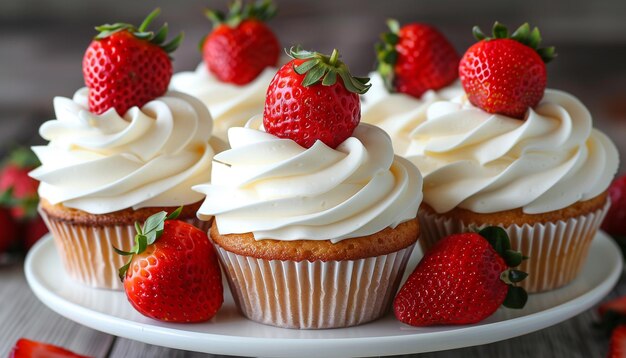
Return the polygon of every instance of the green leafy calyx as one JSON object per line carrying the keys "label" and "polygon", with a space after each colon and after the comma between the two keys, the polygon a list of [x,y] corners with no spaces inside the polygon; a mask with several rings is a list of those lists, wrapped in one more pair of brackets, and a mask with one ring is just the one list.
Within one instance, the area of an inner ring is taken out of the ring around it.
{"label": "green leafy calyx", "polygon": [[380,36],[381,42],[378,42],[375,46],[377,57],[377,70],[381,76],[387,89],[391,92],[396,92],[393,84],[394,80],[394,68],[398,58],[398,54],[396,47],[399,41],[399,35],[400,26],[397,20],[393,19],[387,20],[387,24],[390,30],[389,32],[382,33]]}
{"label": "green leafy calyx", "polygon": [[143,225],[141,225],[137,222],[135,222],[135,228],[137,233],[135,237],[135,243],[130,251],[123,251],[113,246],[114,251],[120,255],[126,256],[130,256],[126,264],[119,269],[118,272],[120,279],[123,282],[134,255],[143,253],[149,245],[153,245],[162,234],[164,229],[164,224],[166,220],[175,220],[180,214],[183,208],[182,206],[177,209],[168,215],[165,211],[158,212],[147,218]]}
{"label": "green leafy calyx", "polygon": [[324,86],[331,86],[335,84],[338,76],[340,77],[346,89],[351,92],[358,94],[364,94],[371,86],[369,83],[369,78],[355,77],[351,75],[349,69],[346,64],[339,60],[340,56],[338,50],[335,48],[330,56],[325,55],[320,53],[303,50],[298,46],[289,48],[288,55],[295,59],[306,60],[293,68],[297,74],[305,76],[302,82],[302,86],[307,87],[315,85],[320,83]]}
{"label": "green leafy calyx", "polygon": [[237,27],[242,21],[249,19],[253,19],[265,22],[275,16],[277,12],[277,9],[274,3],[270,0],[265,0],[251,1],[244,5],[241,0],[237,0],[232,2],[227,13],[215,10],[209,9],[205,11],[205,15],[212,21],[215,27],[222,25],[226,25],[233,28]]}
{"label": "green leafy calyx", "polygon": [[158,7],[149,14],[138,28],[131,24],[123,23],[107,24],[99,26],[95,28],[99,33],[95,38],[97,40],[103,39],[110,36],[115,33],[122,31],[126,31],[130,33],[136,38],[147,41],[162,48],[166,53],[170,53],[176,50],[182,41],[184,35],[182,32],[169,42],[165,43],[165,41],[169,30],[167,22],[156,32],[146,30],[151,23],[160,13],[160,9]]}
{"label": "green leafy calyx", "polygon": [[506,297],[503,303],[504,307],[519,309],[523,308],[528,298],[528,293],[521,287],[516,285],[529,275],[525,272],[513,268],[522,264],[522,261],[529,258],[520,253],[511,249],[510,241],[507,232],[500,227],[492,226],[484,228],[477,233],[487,240],[494,249],[504,260],[509,268],[500,274],[500,279],[509,286]]}
{"label": "green leafy calyx", "polygon": [[548,63],[556,57],[555,48],[553,47],[538,48],[542,40],[539,29],[535,27],[531,30],[530,25],[526,22],[511,34],[509,34],[509,31],[506,26],[496,21],[494,24],[492,31],[492,38],[485,35],[477,25],[473,27],[472,31],[475,38],[480,41],[484,40],[505,39],[511,39],[519,42],[531,48],[536,51],[545,63]]}

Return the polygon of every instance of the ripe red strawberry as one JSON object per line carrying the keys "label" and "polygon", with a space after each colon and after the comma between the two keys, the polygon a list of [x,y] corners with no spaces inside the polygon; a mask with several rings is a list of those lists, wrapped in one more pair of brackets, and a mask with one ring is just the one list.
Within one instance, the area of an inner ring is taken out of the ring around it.
{"label": "ripe red strawberry", "polygon": [[30,171],[40,165],[39,161],[31,150],[24,148],[18,148],[11,152],[7,160],[0,171],[0,205],[9,208],[13,217],[17,220],[28,220],[37,216],[37,206],[39,200],[37,190],[40,183],[28,175]]}
{"label": "ripe red strawberry", "polygon": [[120,277],[123,281],[126,294],[129,301],[135,309],[145,316],[164,321],[177,322],[197,322],[209,320],[214,316],[223,303],[223,289],[217,255],[206,234],[192,225],[175,219],[180,213],[182,207],[168,216],[164,211],[150,216],[142,226],[136,223],[137,234],[132,252],[125,252],[115,249],[119,254],[132,256],[127,264],[120,269]]}
{"label": "ripe red strawberry", "polygon": [[20,338],[12,349],[8,356],[10,358],[84,358],[88,358],[87,356],[79,355],[68,350],[54,345],[39,342],[23,338]]}
{"label": "ripe red strawberry", "polygon": [[609,349],[607,357],[612,358],[622,358],[626,357],[626,325],[620,325],[612,333],[609,345]]}
{"label": "ripe red strawberry", "polygon": [[48,229],[45,223],[41,217],[38,215],[33,219],[22,223],[21,233],[23,237],[23,245],[26,251],[28,251],[44,234],[48,233]]}
{"label": "ripe red strawberry", "polygon": [[498,227],[488,227],[477,233],[468,233],[452,235],[441,240],[426,253],[397,295],[394,302],[394,311],[397,318],[404,323],[415,326],[422,326],[444,324],[467,324],[479,322],[493,314],[502,304],[511,308],[522,308],[527,300],[527,292],[514,284],[526,278],[527,274],[510,268],[519,265],[524,258],[520,253],[511,250],[507,234],[504,230]]}
{"label": "ripe red strawberry", "polygon": [[555,56],[554,47],[538,49],[541,39],[539,31],[536,27],[531,31],[528,23],[523,24],[510,36],[506,27],[496,21],[493,28],[493,37],[489,38],[476,26],[473,30],[474,36],[480,41],[468,49],[462,58],[459,67],[459,76],[470,103],[490,113],[501,114],[522,120],[527,110],[536,106],[543,97],[547,79],[545,63],[550,61]]}
{"label": "ripe red strawberry", "polygon": [[150,13],[138,29],[130,24],[123,23],[107,24],[95,28],[100,32],[90,44],[83,58],[83,74],[86,85],[89,89],[89,108],[92,113],[100,114],[112,108],[116,110],[118,114],[123,115],[133,106],[141,106],[166,92],[173,72],[171,60],[168,54],[175,50],[182,40],[182,33],[167,44],[163,44],[167,36],[168,28],[167,23],[155,33],[146,29],[161,10],[157,9]]}
{"label": "ripe red strawberry", "polygon": [[267,93],[264,111],[263,123],[266,131],[281,138],[289,138],[306,148],[310,148],[318,139],[334,149],[351,135],[360,120],[361,115],[359,97],[369,89],[368,78],[358,78],[351,75],[347,66],[339,60],[339,52],[335,49],[331,56],[292,48],[289,55],[294,59],[280,68],[270,83]]}
{"label": "ripe red strawberry", "polygon": [[0,253],[6,252],[16,241],[18,232],[18,228],[16,223],[10,214],[9,210],[0,207]]}
{"label": "ripe red strawberry", "polygon": [[414,23],[400,27],[396,20],[389,20],[388,25],[391,32],[381,34],[382,43],[378,43],[376,47],[378,62],[378,70],[390,91],[404,93],[419,98],[428,90],[436,90],[451,84],[458,76],[459,55],[446,37],[435,28],[426,24]]}
{"label": "ripe red strawberry", "polygon": [[611,201],[611,205],[602,224],[602,229],[609,234],[615,237],[626,241],[626,174],[614,180],[608,190]]}
{"label": "ripe red strawberry", "polygon": [[260,2],[248,3],[245,7],[240,0],[233,2],[227,15],[217,11],[210,10],[206,12],[207,16],[214,24],[214,30],[204,38],[200,44],[204,61],[208,68],[220,81],[240,85],[244,85],[252,81],[267,67],[276,66],[279,58],[280,50],[279,43],[274,33],[263,23],[275,15],[276,9],[270,0]]}
{"label": "ripe red strawberry", "polygon": [[610,311],[615,313],[626,317],[626,295],[621,297],[605,302],[598,307],[598,313],[600,316],[604,316]]}

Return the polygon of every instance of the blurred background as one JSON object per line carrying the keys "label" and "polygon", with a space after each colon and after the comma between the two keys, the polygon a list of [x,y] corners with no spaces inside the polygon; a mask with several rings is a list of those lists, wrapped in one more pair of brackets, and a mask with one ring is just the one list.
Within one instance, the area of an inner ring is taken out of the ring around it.
{"label": "blurred background", "polygon": [[[299,43],[308,48],[324,51],[337,47],[355,74],[363,75],[375,68],[373,45],[381,32],[386,31],[385,18],[394,17],[403,23],[415,21],[433,24],[447,35],[460,53],[473,43],[471,27],[478,24],[487,32],[496,19],[513,29],[525,21],[540,28],[546,46],[556,45],[558,57],[548,65],[548,86],[573,93],[587,105],[594,116],[595,125],[609,135],[618,145],[622,157],[621,172],[626,170],[626,46],[626,0],[559,0],[527,1],[477,0],[464,2],[456,0],[316,0],[276,0],[280,13],[268,24],[276,31],[284,47]],[[201,59],[196,43],[212,28],[202,10],[209,7],[225,9],[227,1],[188,0],[178,1],[153,0],[147,1],[112,0],[100,1],[76,0],[0,0],[0,138],[11,138],[0,143],[0,153],[11,143],[43,143],[37,133],[38,126],[44,121],[54,117],[52,102],[54,96],[72,96],[76,89],[83,86],[81,63],[83,53],[95,32],[94,25],[119,21],[137,24],[155,7],[161,7],[162,13],[155,25],[167,20],[173,34],[183,30],[187,38],[174,56],[175,71],[193,70]]]}

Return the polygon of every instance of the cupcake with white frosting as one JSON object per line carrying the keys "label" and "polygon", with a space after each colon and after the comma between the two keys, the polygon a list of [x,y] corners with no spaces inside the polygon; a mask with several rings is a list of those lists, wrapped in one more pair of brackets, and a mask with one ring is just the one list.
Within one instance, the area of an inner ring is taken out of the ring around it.
{"label": "cupcake with white frosting", "polygon": [[[118,276],[118,268],[124,265],[124,257],[115,253],[114,248],[129,252],[135,241],[135,222],[143,222],[152,214],[164,210],[170,212],[184,204],[181,220],[193,223],[203,229],[208,229],[208,223],[197,220],[195,213],[204,197],[190,189],[195,185],[209,181],[214,149],[211,144],[212,120],[206,106],[190,95],[166,90],[171,74],[171,61],[166,51],[174,48],[175,44],[162,45],[163,37],[145,38],[142,34],[150,21],[158,12],[153,12],[139,29],[127,24],[106,25],[98,29],[103,32],[89,46],[83,62],[83,69],[88,87],[79,89],[72,98],[57,97],[53,100],[56,119],[45,122],[38,132],[50,143],[33,148],[42,165],[29,174],[39,181],[40,212],[54,238],[56,245],[69,276],[81,283],[100,288],[120,289],[122,284]],[[137,53],[143,54],[146,58],[133,57]]]}
{"label": "cupcake with white frosting", "polygon": [[[530,292],[545,291],[565,285],[576,277],[582,268],[591,242],[610,204],[606,191],[618,168],[618,154],[615,146],[607,136],[593,128],[592,117],[584,105],[572,95],[557,90],[545,89],[545,65],[535,50],[515,40],[497,36],[504,33],[497,23],[494,39],[481,41],[468,50],[461,63],[461,78],[466,94],[447,101],[439,101],[429,106],[425,121],[411,133],[409,146],[403,155],[418,166],[424,178],[424,202],[420,210],[423,233],[422,247],[426,250],[441,238],[451,234],[493,225],[502,226],[508,232],[513,249],[521,251],[531,258],[519,267],[530,275],[522,284]],[[535,92],[540,92],[536,103],[523,103]],[[480,71],[494,75],[481,77],[474,74]],[[486,97],[480,90],[492,86]],[[508,86],[514,86],[519,90],[509,90]]]}
{"label": "cupcake with white frosting", "polygon": [[[421,200],[422,179],[416,167],[406,160],[394,155],[389,135],[377,127],[359,123],[359,92],[367,91],[367,85],[351,76],[335,50],[331,56],[305,51],[293,51],[294,60],[280,69],[269,88],[264,116],[253,118],[245,128],[230,128],[229,133],[230,150],[219,153],[214,159],[211,183],[193,188],[207,196],[198,213],[200,219],[216,218],[209,234],[220,256],[232,293],[242,314],[257,322],[290,328],[313,329],[353,326],[376,319],[388,310],[419,233],[419,224],[416,216]],[[306,72],[315,68],[320,77],[309,83],[304,80]]]}
{"label": "cupcake with white frosting", "polygon": [[279,43],[273,31],[264,23],[275,15],[276,9],[272,2],[268,1],[250,2],[242,8],[241,2],[233,2],[230,11],[226,14],[216,11],[208,10],[208,17],[214,22],[214,28],[202,42],[203,60],[194,71],[181,72],[173,76],[170,87],[174,90],[184,92],[197,97],[210,109],[214,122],[214,136],[227,143],[227,132],[230,127],[242,127],[253,116],[263,111],[267,88],[276,71],[280,50]]}

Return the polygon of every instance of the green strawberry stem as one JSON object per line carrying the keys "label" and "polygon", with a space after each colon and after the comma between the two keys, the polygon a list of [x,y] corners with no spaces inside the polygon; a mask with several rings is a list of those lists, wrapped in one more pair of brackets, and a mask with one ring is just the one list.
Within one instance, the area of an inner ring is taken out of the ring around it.
{"label": "green strawberry stem", "polygon": [[99,34],[95,36],[95,40],[100,40],[110,36],[115,33],[122,31],[127,31],[137,38],[147,41],[162,48],[167,53],[171,53],[177,49],[182,41],[184,34],[182,32],[169,42],[168,43],[164,43],[169,31],[170,30],[166,22],[156,33],[152,31],[147,31],[148,27],[152,22],[160,13],[160,9],[156,7],[144,20],[138,28],[131,24],[125,23],[106,24],[95,27]]}
{"label": "green strawberry stem", "polygon": [[224,24],[235,29],[243,20],[253,19],[265,22],[275,16],[277,12],[277,9],[274,3],[270,0],[249,1],[244,7],[242,0],[236,0],[230,4],[228,14],[217,10],[209,9],[205,10],[205,15],[209,18],[215,27]]}
{"label": "green strawberry stem", "polygon": [[500,279],[509,286],[506,297],[502,305],[508,308],[519,309],[524,307],[528,298],[527,292],[521,287],[516,285],[529,275],[522,271],[513,269],[521,264],[523,261],[529,258],[516,251],[511,250],[510,240],[507,233],[503,228],[494,226],[488,226],[477,232],[488,241],[494,249],[505,261],[509,268],[501,273]]}
{"label": "green strawberry stem", "polygon": [[368,78],[355,77],[351,75],[348,67],[343,62],[339,60],[340,55],[337,49],[334,49],[330,57],[320,53],[303,50],[298,46],[289,48],[288,55],[295,59],[302,59],[306,60],[293,69],[297,74],[305,76],[302,82],[302,86],[307,87],[319,84],[320,83],[324,86],[331,86],[335,84],[338,76],[341,78],[346,89],[351,92],[358,94],[363,94],[367,92],[371,86]]}
{"label": "green strawberry stem", "polygon": [[174,220],[179,216],[182,211],[183,207],[181,206],[168,215],[165,211],[158,212],[148,217],[142,226],[136,221],[134,225],[137,233],[135,237],[135,243],[131,250],[127,252],[114,247],[113,248],[116,253],[123,256],[130,256],[126,264],[121,267],[118,271],[120,279],[123,282],[134,255],[143,253],[149,245],[153,245],[162,234],[164,229],[164,222],[167,220]]}
{"label": "green strawberry stem", "polygon": [[395,71],[394,68],[398,58],[398,54],[396,47],[399,41],[399,36],[400,26],[398,21],[394,19],[388,19],[386,23],[389,28],[390,32],[385,32],[380,35],[382,42],[380,42],[375,45],[375,49],[377,54],[377,70],[381,76],[388,91],[395,92],[395,89],[393,84]]}
{"label": "green strawberry stem", "polygon": [[511,39],[519,42],[535,50],[546,64],[556,57],[555,47],[538,48],[542,40],[539,29],[535,26],[531,32],[530,25],[527,23],[522,24],[513,34],[509,34],[508,28],[502,24],[496,21],[493,26],[492,31],[492,37],[486,36],[478,26],[473,27],[472,32],[475,38],[480,41],[485,40],[487,41],[495,39]]}

